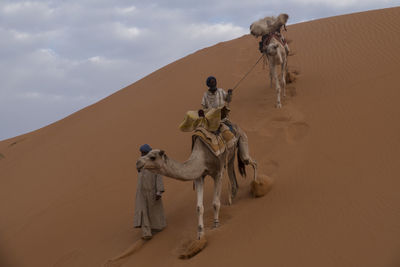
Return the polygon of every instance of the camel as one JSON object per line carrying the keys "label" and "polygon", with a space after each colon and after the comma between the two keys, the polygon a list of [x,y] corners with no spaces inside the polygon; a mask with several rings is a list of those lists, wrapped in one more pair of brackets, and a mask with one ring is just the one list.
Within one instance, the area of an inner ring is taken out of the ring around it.
{"label": "camel", "polygon": [[[276,108],[282,108],[281,100],[281,86],[283,90],[282,97],[286,97],[286,84],[287,62],[287,57],[289,53],[289,48],[286,42],[284,45],[279,35],[277,37],[277,32],[280,36],[280,30],[283,26],[286,30],[286,23],[289,17],[287,14],[280,14],[277,18],[273,17],[266,17],[251,24],[250,29],[251,34],[256,37],[263,36],[261,47],[261,52],[263,53],[264,57],[268,61],[270,73],[270,86],[273,87],[274,82],[277,95],[277,99]],[[280,65],[281,67],[281,79],[279,80],[276,68]]]}
{"label": "camel", "polygon": [[[277,95],[277,99],[276,108],[282,108],[281,99],[281,86],[282,88],[282,96],[286,98],[286,83],[287,61],[287,53],[284,47],[281,42],[274,37],[272,37],[270,42],[266,48],[264,48],[264,54],[267,59],[269,67],[270,73],[270,87],[273,88],[273,83],[275,84],[275,88]],[[281,72],[280,79],[278,77],[277,69],[280,65]]]}
{"label": "camel", "polygon": [[156,173],[175,179],[183,181],[194,181],[197,197],[198,229],[197,236],[198,240],[202,239],[205,233],[204,229],[203,216],[204,211],[203,202],[203,192],[204,178],[208,175],[212,177],[214,181],[213,210],[214,210],[214,227],[219,227],[220,197],[223,174],[227,162],[227,168],[229,179],[231,186],[230,194],[235,197],[238,187],[234,167],[235,155],[237,151],[238,167],[239,171],[242,176],[246,175],[245,165],[251,165],[254,170],[254,181],[256,180],[257,174],[257,164],[249,155],[247,136],[238,126],[232,125],[236,134],[236,138],[235,145],[221,154],[217,157],[204,142],[201,138],[195,136],[192,146],[192,152],[188,160],[183,163],[178,162],[168,157],[163,150],[154,149],[145,156],[139,158],[136,164],[138,171],[144,168]]}

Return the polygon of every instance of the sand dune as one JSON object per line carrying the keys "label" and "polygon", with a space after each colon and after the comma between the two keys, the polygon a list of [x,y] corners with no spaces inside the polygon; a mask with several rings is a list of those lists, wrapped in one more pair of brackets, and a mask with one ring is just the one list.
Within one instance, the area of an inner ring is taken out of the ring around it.
{"label": "sand dune", "polygon": [[[135,253],[121,262],[122,266],[339,266],[400,266],[400,107],[399,72],[400,66],[400,8],[391,8],[312,21],[289,26],[287,36],[296,55],[289,58],[290,67],[301,72],[297,81],[289,86],[289,96],[279,110],[274,108],[275,92],[269,88],[268,72],[260,63],[234,93],[231,118],[248,133],[252,156],[258,161],[260,173],[275,178],[274,188],[264,197],[255,199],[250,196],[250,179],[240,180],[240,190],[232,206],[223,205],[221,209],[221,228],[210,229],[212,221],[211,200],[212,186],[210,178],[206,183],[205,210],[208,244],[204,251],[189,260],[178,260],[180,244],[196,235],[195,195],[190,184],[165,178],[164,205],[169,226]],[[190,134],[179,132],[177,126],[183,118],[185,111],[199,107],[206,77],[211,74],[216,76],[220,87],[231,88],[258,59],[257,40],[248,35],[201,50],[167,66],[99,102],[49,126],[28,134],[0,142],[0,266],[100,266],[108,259],[114,257],[140,238],[140,231],[132,228],[136,178],[135,163],[140,143],[149,143],[154,147],[164,149],[169,156],[182,161],[190,154]]]}

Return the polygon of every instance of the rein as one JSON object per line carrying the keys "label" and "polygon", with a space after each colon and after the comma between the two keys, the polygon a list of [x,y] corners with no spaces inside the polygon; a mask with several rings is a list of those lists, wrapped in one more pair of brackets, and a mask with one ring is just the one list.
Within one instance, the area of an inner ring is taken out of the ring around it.
{"label": "rein", "polygon": [[259,62],[263,56],[263,53],[258,60],[256,62],[250,69],[236,84],[232,89],[232,91],[237,88],[240,83],[246,78],[255,67]]}

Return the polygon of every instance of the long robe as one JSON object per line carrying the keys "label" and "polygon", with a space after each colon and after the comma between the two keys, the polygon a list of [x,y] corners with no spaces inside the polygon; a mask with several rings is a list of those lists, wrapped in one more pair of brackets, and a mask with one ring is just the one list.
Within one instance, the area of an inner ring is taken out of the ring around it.
{"label": "long robe", "polygon": [[166,221],[163,208],[162,199],[156,200],[156,192],[164,192],[164,188],[161,175],[152,173],[144,168],[138,175],[138,181],[137,188],[135,205],[134,222],[134,227],[148,227],[156,230],[160,230],[166,227]]}

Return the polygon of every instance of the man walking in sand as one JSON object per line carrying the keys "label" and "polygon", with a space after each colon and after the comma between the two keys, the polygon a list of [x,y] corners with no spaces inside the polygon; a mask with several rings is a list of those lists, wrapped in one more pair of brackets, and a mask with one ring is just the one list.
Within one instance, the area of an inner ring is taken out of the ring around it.
{"label": "man walking in sand", "polygon": [[[166,226],[166,221],[162,203],[161,196],[164,191],[162,176],[151,172],[149,170],[143,169],[138,174],[138,180],[136,196],[134,219],[134,228],[142,228],[142,239],[148,240],[152,238],[152,233],[163,230]],[[145,144],[140,147],[141,157],[147,154],[153,149],[147,144]]]}

